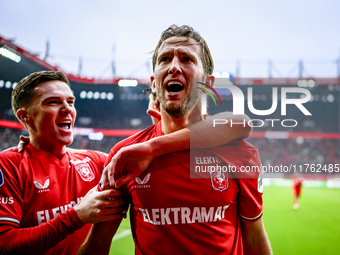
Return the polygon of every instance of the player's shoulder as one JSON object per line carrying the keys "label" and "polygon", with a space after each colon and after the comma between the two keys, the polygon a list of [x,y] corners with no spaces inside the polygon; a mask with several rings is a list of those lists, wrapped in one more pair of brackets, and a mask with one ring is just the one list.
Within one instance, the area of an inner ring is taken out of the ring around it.
{"label": "player's shoulder", "polygon": [[236,140],[222,146],[214,148],[213,151],[221,156],[229,158],[233,158],[234,161],[238,160],[242,162],[243,165],[247,164],[251,159],[255,157],[257,162],[258,160],[259,162],[259,157],[258,150],[252,145],[246,141],[242,139],[238,140]]}
{"label": "player's shoulder", "polygon": [[236,151],[237,151],[240,156],[245,158],[250,157],[256,153],[258,153],[258,149],[256,148],[251,144],[243,139],[240,139],[238,140],[233,141],[227,145],[231,147]]}
{"label": "player's shoulder", "polygon": [[118,143],[112,148],[111,152],[113,151],[117,152],[119,149],[133,144],[140,143],[147,141],[157,136],[157,131],[160,127],[160,122],[159,122],[155,124],[141,131],[140,131],[133,135],[123,140]]}
{"label": "player's shoulder", "polygon": [[24,156],[24,152],[18,152],[18,149],[16,148],[9,148],[11,149],[7,149],[0,152],[0,159],[3,160],[17,161],[21,161]]}
{"label": "player's shoulder", "polygon": [[70,156],[71,160],[82,160],[88,158],[94,160],[99,163],[101,162],[105,162],[107,157],[107,154],[99,151],[87,150],[79,150],[72,152],[68,152]]}

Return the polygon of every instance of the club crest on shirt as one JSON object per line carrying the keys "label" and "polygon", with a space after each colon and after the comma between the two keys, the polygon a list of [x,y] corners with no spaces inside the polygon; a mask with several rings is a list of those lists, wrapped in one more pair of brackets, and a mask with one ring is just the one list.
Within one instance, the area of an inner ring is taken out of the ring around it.
{"label": "club crest on shirt", "polygon": [[218,171],[213,171],[215,172],[210,171],[210,176],[213,189],[214,189],[221,192],[228,189],[229,184],[228,177],[228,172]]}
{"label": "club crest on shirt", "polygon": [[75,166],[75,170],[76,169],[78,173],[84,181],[92,181],[95,177],[95,176],[89,164],[87,163],[80,163]]}
{"label": "club crest on shirt", "polygon": [[0,186],[2,186],[4,182],[3,173],[2,175],[2,171],[0,168]]}

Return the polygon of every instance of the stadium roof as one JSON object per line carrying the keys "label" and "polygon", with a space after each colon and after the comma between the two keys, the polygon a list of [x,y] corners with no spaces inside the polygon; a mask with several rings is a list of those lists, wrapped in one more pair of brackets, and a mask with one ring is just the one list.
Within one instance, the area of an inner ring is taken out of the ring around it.
{"label": "stadium roof", "polygon": [[[93,84],[109,84],[116,85],[121,80],[134,80],[138,82],[138,84],[148,84],[150,80],[146,79],[128,78],[125,77],[109,79],[99,79],[82,77],[75,75],[67,73],[62,70],[58,67],[54,65],[50,64],[46,61],[40,58],[35,54],[17,45],[11,40],[7,39],[0,35],[0,46],[2,46],[0,55],[5,55],[1,53],[8,50],[11,53],[17,54],[23,56],[47,70],[61,71],[66,74],[70,81],[82,83]],[[335,85],[340,84],[340,77],[328,78],[312,77],[290,78],[252,78],[232,77],[233,84],[238,85],[291,85],[296,86],[299,81],[307,81],[311,80],[315,82],[316,85],[327,85],[331,84]]]}
{"label": "stadium roof", "polygon": [[93,84],[108,84],[117,85],[120,80],[136,80],[140,84],[148,84],[150,80],[144,79],[125,78],[103,79],[98,79],[92,78],[82,77],[67,73],[58,67],[51,64],[44,60],[40,58],[35,54],[19,46],[9,39],[7,39],[0,35],[0,54],[4,57],[9,58],[17,56],[19,61],[22,55],[29,60],[37,64],[46,70],[56,71],[60,71],[66,74],[69,80],[75,82]]}

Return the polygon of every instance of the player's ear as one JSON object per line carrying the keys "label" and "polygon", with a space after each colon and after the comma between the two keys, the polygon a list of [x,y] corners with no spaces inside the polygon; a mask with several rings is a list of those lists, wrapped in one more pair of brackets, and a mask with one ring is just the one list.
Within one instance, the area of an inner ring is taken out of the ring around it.
{"label": "player's ear", "polygon": [[153,93],[156,93],[155,82],[155,78],[153,74],[151,77],[150,75],[150,86]]}
{"label": "player's ear", "polygon": [[28,113],[26,109],[22,108],[20,109],[18,109],[16,113],[17,118],[23,123],[27,124],[27,123],[29,119]]}
{"label": "player's ear", "polygon": [[212,87],[213,87],[215,79],[216,78],[212,75],[207,75],[206,78],[206,84],[207,84]]}

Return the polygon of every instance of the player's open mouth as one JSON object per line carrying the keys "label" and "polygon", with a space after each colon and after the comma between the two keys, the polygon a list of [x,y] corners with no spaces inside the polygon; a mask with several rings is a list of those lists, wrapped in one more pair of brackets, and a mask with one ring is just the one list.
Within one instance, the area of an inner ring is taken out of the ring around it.
{"label": "player's open mouth", "polygon": [[57,124],[58,126],[59,127],[63,129],[69,130],[71,127],[71,121],[65,121]]}
{"label": "player's open mouth", "polygon": [[166,90],[170,93],[176,93],[183,90],[184,88],[184,84],[183,86],[180,82],[174,81],[170,81],[166,86]]}

